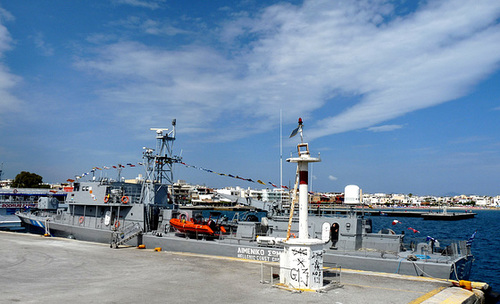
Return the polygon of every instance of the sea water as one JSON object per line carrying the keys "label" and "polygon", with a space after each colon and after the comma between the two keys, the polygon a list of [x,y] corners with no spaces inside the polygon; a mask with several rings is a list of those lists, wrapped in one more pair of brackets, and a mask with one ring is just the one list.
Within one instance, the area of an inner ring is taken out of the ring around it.
{"label": "sea water", "polygon": [[[438,240],[468,240],[477,229],[477,232],[472,243],[472,252],[475,258],[470,279],[471,281],[484,282],[488,283],[496,292],[500,291],[500,245],[498,229],[500,221],[500,210],[473,210],[477,215],[473,218],[454,221],[446,221],[424,220],[421,218],[397,217],[389,216],[377,216],[371,217],[373,222],[373,232],[377,232],[383,228],[389,228],[393,230],[397,233],[405,232],[405,239],[417,238],[425,240],[429,236]],[[415,233],[408,228],[416,229],[420,233]],[[400,223],[392,225],[395,219]]]}

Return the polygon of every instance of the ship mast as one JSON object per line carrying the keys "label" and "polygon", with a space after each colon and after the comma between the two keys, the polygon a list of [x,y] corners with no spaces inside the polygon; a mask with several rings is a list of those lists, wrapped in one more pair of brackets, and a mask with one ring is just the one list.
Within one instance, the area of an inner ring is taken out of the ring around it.
{"label": "ship mast", "polygon": [[[168,194],[168,186],[174,184],[173,169],[173,164],[181,161],[181,157],[173,155],[173,143],[175,140],[175,135],[176,119],[172,119],[172,130],[165,128],[151,128],[152,131],[156,131],[156,149],[144,147],[143,158],[145,159],[146,173],[142,194],[145,204],[149,204],[162,203],[155,200],[155,195],[164,190]],[[172,194],[171,198],[174,199]]]}
{"label": "ship mast", "polygon": [[174,184],[173,175],[173,163],[180,162],[180,157],[173,155],[173,143],[175,140],[175,135],[176,119],[172,119],[172,129],[170,132],[168,129],[156,128],[152,128],[149,130],[156,131],[157,136],[156,137],[157,141],[156,150],[157,152],[154,159],[155,162],[154,167],[155,180],[161,184]]}

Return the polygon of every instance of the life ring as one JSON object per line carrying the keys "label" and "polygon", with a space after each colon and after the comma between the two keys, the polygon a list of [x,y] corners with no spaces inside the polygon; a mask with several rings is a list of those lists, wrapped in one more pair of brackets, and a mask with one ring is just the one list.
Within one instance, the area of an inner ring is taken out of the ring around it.
{"label": "life ring", "polygon": [[14,194],[18,193],[18,191],[19,190],[15,189],[13,191]]}
{"label": "life ring", "polygon": [[117,220],[114,225],[115,228],[119,228],[120,224],[119,220],[118,222]]}
{"label": "life ring", "polygon": [[295,234],[293,233],[291,233],[290,236],[293,236],[291,237],[296,238]]}
{"label": "life ring", "polygon": [[81,216],[79,219],[79,223],[82,224],[84,220],[84,216]]}
{"label": "life ring", "polygon": [[124,196],[121,198],[121,202],[125,204],[127,204],[129,201],[129,197],[128,196]]}
{"label": "life ring", "polygon": [[109,201],[110,195],[109,194],[105,196],[104,199],[104,203],[107,203]]}

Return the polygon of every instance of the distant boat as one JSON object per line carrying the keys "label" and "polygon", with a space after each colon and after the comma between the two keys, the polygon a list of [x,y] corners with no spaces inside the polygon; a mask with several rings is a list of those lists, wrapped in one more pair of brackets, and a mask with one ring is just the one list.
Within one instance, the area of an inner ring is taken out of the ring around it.
{"label": "distant boat", "polygon": [[444,220],[449,221],[465,219],[474,218],[476,214],[477,213],[467,212],[455,212],[447,212],[447,208],[445,205],[442,212],[434,212],[424,213],[420,216],[425,220]]}
{"label": "distant boat", "polygon": [[56,203],[65,199],[66,193],[62,191],[58,191],[47,189],[23,188],[2,188],[0,191],[0,230],[24,230],[21,226],[21,220],[15,214],[17,211],[26,210],[30,208],[37,208],[40,202],[42,203],[55,201]]}

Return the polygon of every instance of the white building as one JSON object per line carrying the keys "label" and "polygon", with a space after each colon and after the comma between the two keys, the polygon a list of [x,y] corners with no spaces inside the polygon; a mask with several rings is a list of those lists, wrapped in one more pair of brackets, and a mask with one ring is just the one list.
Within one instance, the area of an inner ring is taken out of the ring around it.
{"label": "white building", "polygon": [[262,201],[267,202],[276,203],[283,202],[284,205],[288,204],[290,199],[290,195],[288,191],[280,189],[267,189],[269,188],[258,190],[260,189],[252,189],[250,188],[244,189],[240,187],[228,187],[221,189],[217,189],[216,192],[218,193],[240,197],[245,198],[249,197],[253,199]]}
{"label": "white building", "polygon": [[498,207],[500,207],[500,195],[498,195],[492,198],[492,202],[493,206]]}
{"label": "white building", "polygon": [[491,197],[479,196],[474,196],[473,199],[474,202],[475,200],[475,205],[478,206],[488,206],[493,205],[493,201],[489,198]]}

